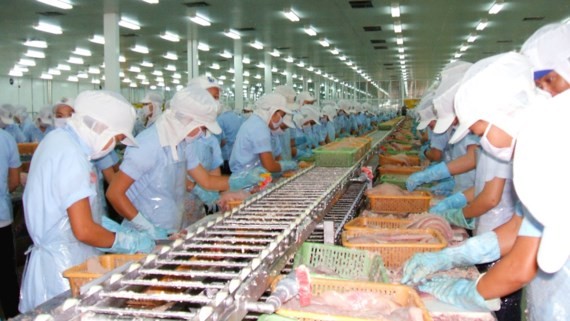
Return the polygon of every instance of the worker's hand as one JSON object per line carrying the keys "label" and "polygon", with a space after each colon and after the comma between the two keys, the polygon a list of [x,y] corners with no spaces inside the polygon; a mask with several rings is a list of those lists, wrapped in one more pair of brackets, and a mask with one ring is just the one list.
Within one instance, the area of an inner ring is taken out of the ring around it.
{"label": "worker's hand", "polygon": [[216,203],[220,197],[220,196],[219,192],[215,191],[210,191],[203,189],[200,185],[196,185],[194,189],[193,188],[193,193],[206,205],[210,207],[213,207]]}
{"label": "worker's hand", "polygon": [[430,188],[430,192],[431,192],[436,195],[442,195],[446,196],[452,193],[455,186],[455,181],[452,177],[448,177],[450,178],[445,179],[436,185]]}
{"label": "worker's hand", "polygon": [[124,228],[123,230],[115,233],[115,240],[111,248],[107,249],[103,248],[102,250],[107,252],[120,253],[149,253],[153,250],[155,246],[155,242],[150,235],[145,232],[141,232],[133,229],[128,228]]}
{"label": "worker's hand", "polygon": [[446,219],[450,224],[468,229],[475,229],[475,219],[471,218],[465,218],[464,214],[462,209],[456,208],[458,209],[451,209],[446,211],[442,213],[438,213],[436,214]]}
{"label": "worker's hand", "polygon": [[143,214],[139,212],[130,222],[134,227],[138,231],[142,232],[146,232],[152,239],[157,240],[168,239],[168,231],[165,229],[157,226],[151,223]]}
{"label": "worker's hand", "polygon": [[448,197],[441,201],[437,204],[429,209],[429,213],[435,213],[439,214],[451,209],[462,208],[467,205],[467,200],[465,196],[462,192],[458,192]]}
{"label": "worker's hand", "polygon": [[422,184],[447,178],[452,176],[450,174],[446,164],[443,162],[436,165],[431,166],[422,171],[414,173],[408,177],[406,184],[408,191],[412,191]]}
{"label": "worker's hand", "polygon": [[281,172],[291,171],[294,170],[298,169],[298,165],[295,161],[289,160],[280,160],[279,163],[281,168]]}
{"label": "worker's hand", "polygon": [[496,311],[500,309],[500,299],[485,300],[477,291],[477,282],[472,280],[457,278],[443,277],[439,277],[431,280],[422,285],[419,286],[419,290],[423,292],[430,293],[441,301],[465,308],[470,310]]}
{"label": "worker's hand", "polygon": [[437,252],[418,253],[411,257],[405,264],[403,270],[403,276],[400,283],[407,284],[417,284],[423,282],[428,275],[435,272],[452,268],[452,258],[441,251]]}
{"label": "worker's hand", "polygon": [[266,178],[261,175],[265,173],[268,173],[266,169],[261,166],[257,166],[246,170],[239,173],[234,173],[230,176],[229,181],[230,190],[235,191],[252,186],[256,185],[261,182]]}

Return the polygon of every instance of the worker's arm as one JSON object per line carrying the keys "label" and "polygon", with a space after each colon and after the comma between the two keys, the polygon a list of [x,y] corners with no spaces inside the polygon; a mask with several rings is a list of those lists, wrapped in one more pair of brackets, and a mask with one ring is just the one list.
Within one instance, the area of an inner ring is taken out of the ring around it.
{"label": "worker's arm", "polygon": [[279,163],[275,160],[272,153],[270,152],[264,152],[259,154],[262,166],[268,171],[271,172],[281,172],[281,167]]}
{"label": "worker's arm", "polygon": [[491,180],[486,182],[482,191],[476,196],[474,200],[467,205],[463,210],[464,216],[467,218],[471,218],[478,217],[497,206],[501,200],[504,186],[505,184],[505,179],[503,178],[496,177]]}
{"label": "worker's arm", "polygon": [[81,242],[91,246],[105,248],[112,248],[115,238],[115,234],[107,230],[100,225],[93,221],[90,204],[88,198],[84,198],[72,204],[67,210],[68,215],[73,234]]}
{"label": "worker's arm", "polygon": [[196,183],[206,190],[213,191],[225,191],[229,189],[229,176],[213,175],[209,172],[200,164],[192,169],[187,171],[188,173]]}
{"label": "worker's arm", "polygon": [[429,148],[425,153],[426,158],[433,162],[437,162],[440,161],[443,155],[443,153],[441,150],[434,148]]}
{"label": "worker's arm", "polygon": [[113,207],[120,215],[129,220],[131,220],[138,214],[138,210],[134,206],[126,194],[127,191],[134,182],[134,179],[133,179],[121,170],[119,170],[115,175],[106,193],[106,197]]}
{"label": "worker's arm", "polygon": [[522,221],[522,217],[515,214],[514,213],[510,220],[505,223],[494,230],[497,236],[499,242],[500,248],[501,257],[506,256],[511,250],[517,238],[518,234]]}
{"label": "worker's arm", "polygon": [[9,168],[8,171],[8,188],[9,192],[13,192],[20,184],[20,167],[16,167],[18,168]]}
{"label": "worker's arm", "polygon": [[209,174],[213,176],[220,176],[222,175],[221,170],[221,168],[219,167],[215,168],[213,170],[209,171]]}
{"label": "worker's arm", "polygon": [[475,196],[474,195],[474,188],[473,186],[463,191],[463,193],[468,203],[474,200]]}
{"label": "worker's arm", "polygon": [[468,172],[469,171],[475,169],[476,165],[476,155],[477,145],[469,145],[467,148],[466,154],[451,161],[447,163],[448,170],[452,176]]}
{"label": "worker's arm", "polygon": [[108,184],[110,184],[116,172],[113,166],[111,166],[101,171],[105,180]]}

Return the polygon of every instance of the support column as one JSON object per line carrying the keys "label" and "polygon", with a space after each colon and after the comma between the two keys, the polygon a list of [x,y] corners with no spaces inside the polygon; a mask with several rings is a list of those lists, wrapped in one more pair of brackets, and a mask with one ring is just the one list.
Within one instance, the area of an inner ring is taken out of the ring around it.
{"label": "support column", "polygon": [[271,73],[272,65],[272,56],[267,52],[265,52],[264,55],[264,90],[265,94],[267,94],[273,92],[273,88],[272,71]]}
{"label": "support column", "polygon": [[305,76],[303,78],[303,91],[308,91],[308,76],[306,73]]}
{"label": "support column", "polygon": [[234,91],[235,97],[235,110],[243,110],[244,105],[243,86],[243,63],[242,61],[243,57],[242,50],[243,52],[242,42],[241,38],[234,41],[234,71],[235,69],[234,77],[235,83],[234,81],[235,87]]}
{"label": "support column", "polygon": [[[199,59],[198,46],[198,26],[189,20],[187,22],[187,66],[188,80],[199,76],[199,67],[198,63]],[[187,10],[188,16],[195,14],[195,10]]]}
{"label": "support column", "polygon": [[119,78],[120,66],[119,58],[120,54],[119,21],[119,4],[118,0],[104,0],[104,15],[103,19],[104,27],[104,36],[105,40],[104,49],[104,60],[105,68],[104,72],[105,78],[105,89],[119,93],[120,93],[120,76]]}
{"label": "support column", "polygon": [[287,85],[292,87],[293,83],[292,76],[292,63],[287,63],[286,68],[286,74],[287,72],[286,79],[286,83]]}

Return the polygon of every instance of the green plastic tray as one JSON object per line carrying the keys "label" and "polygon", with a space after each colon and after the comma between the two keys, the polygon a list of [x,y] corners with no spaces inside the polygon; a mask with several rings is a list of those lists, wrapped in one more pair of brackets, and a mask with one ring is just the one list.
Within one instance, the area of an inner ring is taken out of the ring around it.
{"label": "green plastic tray", "polygon": [[305,242],[295,256],[293,267],[296,267],[302,264],[310,268],[317,268],[322,267],[334,271],[338,276],[330,276],[311,273],[314,277],[336,279],[365,280],[368,281],[385,283],[389,282],[382,258],[380,255],[361,250],[350,249],[340,246],[313,243]]}
{"label": "green plastic tray", "polygon": [[315,160],[316,166],[325,167],[349,167],[353,165],[356,161],[360,159],[363,155],[360,148],[342,149],[338,149],[333,151],[324,149],[320,147],[313,151],[315,156]]}

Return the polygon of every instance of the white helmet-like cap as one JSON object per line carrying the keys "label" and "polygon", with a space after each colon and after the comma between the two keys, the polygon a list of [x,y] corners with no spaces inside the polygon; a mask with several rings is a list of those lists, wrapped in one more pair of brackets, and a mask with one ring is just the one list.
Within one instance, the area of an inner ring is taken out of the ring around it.
{"label": "white helmet-like cap", "polygon": [[212,88],[216,88],[221,89],[221,88],[216,78],[215,78],[211,76],[201,75],[203,76],[196,77],[190,80],[188,84],[189,86],[191,85],[195,85],[207,90],[207,89]]}
{"label": "white helmet-like cap", "polygon": [[256,114],[268,125],[270,124],[271,118],[276,111],[280,110],[290,115],[291,111],[286,106],[287,102],[284,96],[276,93],[271,93],[262,96],[256,103],[256,108],[254,112]]}
{"label": "white helmet-like cap", "polygon": [[348,100],[340,100],[338,104],[338,110],[341,110],[348,114],[350,112],[350,108],[351,104]]}
{"label": "white helmet-like cap", "polygon": [[322,109],[321,114],[328,117],[329,121],[333,121],[337,114],[336,107],[332,104],[326,104]]}
{"label": "white helmet-like cap", "polygon": [[186,134],[184,136],[195,128],[204,126],[213,134],[221,134],[221,129],[216,120],[217,110],[219,105],[209,93],[203,88],[193,85],[189,85],[176,93],[171,100],[171,109],[175,114],[176,117],[184,122],[187,130]]}
{"label": "white helmet-like cap", "polygon": [[0,122],[4,125],[0,127],[1,128],[5,127],[6,125],[10,125],[14,123],[13,115],[11,109],[11,105],[9,104],[3,104],[0,108]]}
{"label": "white helmet-like cap", "polygon": [[526,40],[521,49],[521,53],[529,58],[533,66],[534,78],[536,80],[544,76],[554,70],[559,74],[568,82],[570,82],[570,24],[564,23],[555,23],[546,25],[537,30],[533,35]]}
{"label": "white helmet-like cap", "polygon": [[445,66],[442,72],[441,83],[435,91],[433,102],[435,112],[437,117],[437,121],[433,131],[434,133],[439,134],[443,133],[448,130],[456,117],[454,109],[454,98],[460,84],[461,80],[466,72],[472,65],[472,63],[461,61],[456,61]]}
{"label": "white helmet-like cap", "polygon": [[316,100],[314,96],[309,92],[307,91],[303,91],[297,95],[296,100],[297,104],[302,105],[303,105],[305,101],[313,102]]}
{"label": "white helmet-like cap", "polygon": [[37,122],[39,126],[43,125],[44,126],[53,126],[53,108],[50,106],[44,106],[39,112],[36,118]]}
{"label": "white helmet-like cap", "polygon": [[498,127],[515,139],[518,134],[523,118],[520,112],[538,99],[539,95],[533,80],[532,67],[528,59],[522,55],[514,52],[497,55],[481,60],[473,65],[465,75],[455,97],[455,111],[460,124],[449,142],[453,144],[461,140],[468,133],[471,126],[479,120],[484,120]]}
{"label": "white helmet-like cap", "polygon": [[286,103],[289,104],[293,104],[295,101],[296,92],[295,91],[291,86],[285,85],[280,85],[275,88],[274,93],[280,94],[281,95],[286,98]]}

